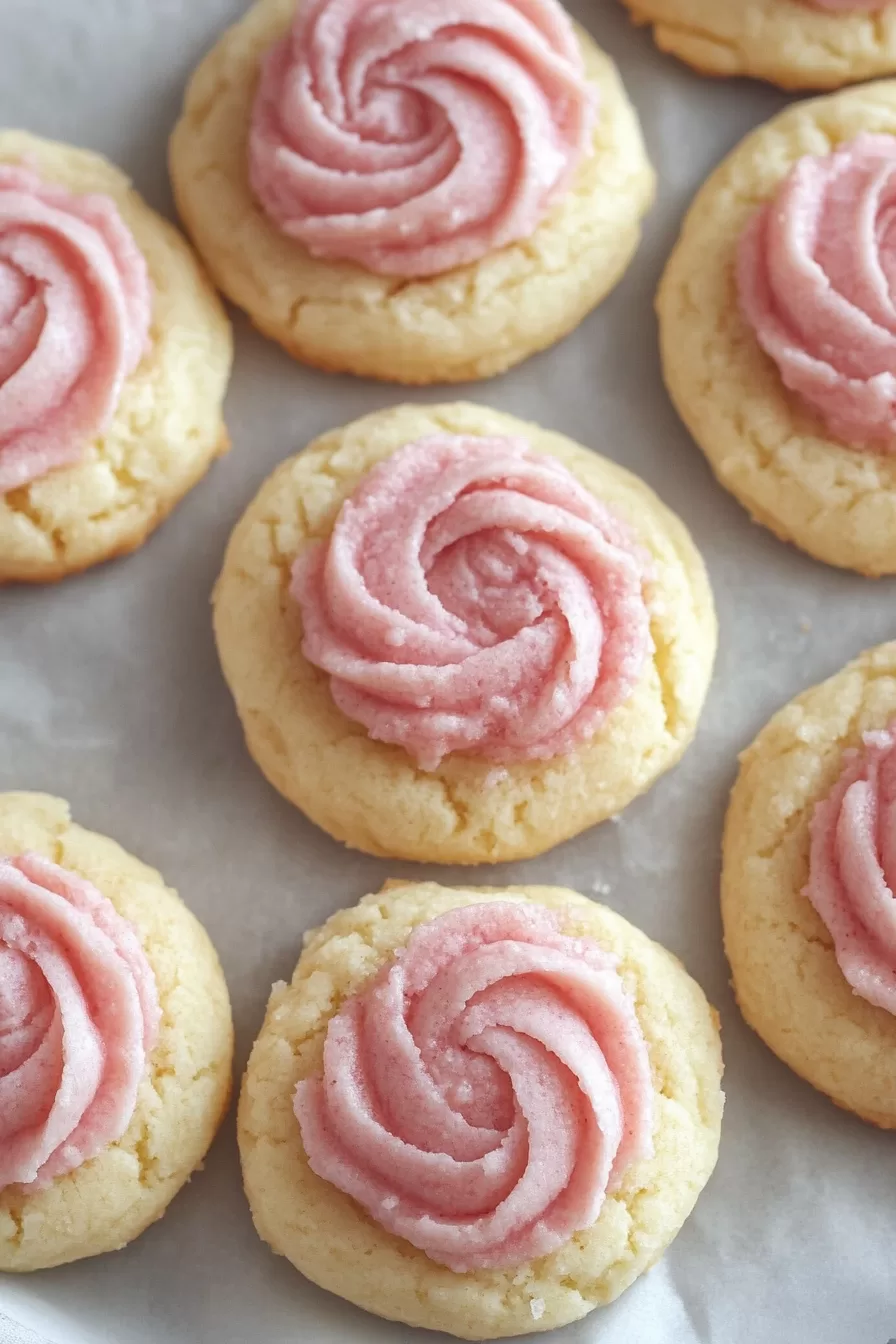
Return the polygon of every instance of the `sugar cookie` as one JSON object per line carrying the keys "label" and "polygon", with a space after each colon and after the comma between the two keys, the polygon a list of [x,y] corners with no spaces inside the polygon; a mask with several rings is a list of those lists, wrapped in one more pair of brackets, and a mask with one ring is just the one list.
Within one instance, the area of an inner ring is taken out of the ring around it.
{"label": "sugar cookie", "polygon": [[841,1106],[884,1128],[896,1128],[896,953],[891,910],[896,879],[896,833],[893,825],[896,779],[896,642],[868,651],[836,676],[802,694],[774,716],[743,756],[725,827],[722,905],[726,946],[738,1002],[747,1021],[786,1064]]}
{"label": "sugar cookie", "polygon": [[[261,0],[209,52],[192,79],[170,151],[172,181],[182,218],[220,288],[292,356],[318,367],[411,384],[466,381],[495,375],[569,333],[620,279],[638,245],[640,220],[652,200],[654,181],[635,114],[612,63],[552,0],[483,0],[474,10],[457,0],[444,9],[421,3],[418,17],[401,8],[402,29],[392,29],[388,7],[368,23],[366,6],[344,6],[339,25],[326,24],[328,5]],[[371,50],[386,53],[368,69],[365,58]]]}
{"label": "sugar cookie", "polygon": [[73,825],[65,802],[40,794],[0,793],[0,867],[0,1001],[4,1027],[0,1037],[0,1271],[33,1271],[123,1247],[163,1214],[175,1194],[201,1164],[226,1109],[230,1091],[233,1037],[228,994],[216,955],[204,930],[159,875],[105,838]]}
{"label": "sugar cookie", "polygon": [[[747,137],[708,180],[693,204],[657,295],[664,374],[671,397],[722,484],[742,502],[756,520],[821,561],[874,576],[896,572],[896,325],[888,279],[896,242],[886,226],[888,202],[896,199],[896,80],[794,105]],[[870,212],[875,224],[863,230],[861,220]]]}
{"label": "sugar cookie", "polygon": [[220,411],[231,364],[231,334],[225,313],[188,246],[171,226],[147,207],[118,169],[96,154],[15,131],[0,132],[0,581],[52,581],[138,547],[229,445]]}
{"label": "sugar cookie", "polygon": [[612,1301],[661,1256],[687,1217],[716,1164],[722,1111],[721,1056],[716,1015],[678,961],[618,915],[568,890],[536,887],[450,890],[433,884],[390,884],[310,934],[290,985],[276,984],[243,1081],[237,1125],[246,1189],[259,1235],[316,1283],[381,1316],[469,1339],[499,1338],[561,1327]]}
{"label": "sugar cookie", "polygon": [[896,5],[878,0],[624,0],[636,23],[651,25],[657,45],[705,74],[716,76],[750,76],[770,81],[786,89],[828,89],[896,73]]}
{"label": "sugar cookie", "polygon": [[268,479],[232,535],[214,597],[214,621],[221,661],[254,758],[273,785],[335,838],[370,853],[446,863],[494,862],[537,854],[616,813],[677,761],[692,738],[710,678],[716,642],[715,616],[705,569],[684,527],[637,477],[564,438],[480,406],[457,404],[426,408],[409,406],[376,413],[318,440]]}

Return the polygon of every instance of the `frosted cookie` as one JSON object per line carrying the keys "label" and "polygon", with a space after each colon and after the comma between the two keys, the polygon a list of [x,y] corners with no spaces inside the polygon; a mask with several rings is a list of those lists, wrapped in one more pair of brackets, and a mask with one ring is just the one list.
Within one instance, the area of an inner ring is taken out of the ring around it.
{"label": "frosted cookie", "polygon": [[451,890],[431,884],[391,884],[310,934],[290,985],[276,984],[243,1081],[237,1122],[245,1185],[259,1235],[314,1282],[380,1316],[470,1339],[513,1336],[560,1327],[613,1300],[660,1257],[682,1226],[715,1166],[723,1104],[718,1018],[678,961],[618,915],[568,890],[536,887]]}
{"label": "frosted cookie", "polygon": [[189,247],[171,226],[147,207],[120,171],[96,154],[14,131],[0,131],[0,581],[51,581],[138,547],[228,445],[221,409],[231,363],[231,334],[225,313]]}
{"label": "frosted cookie", "polygon": [[205,58],[191,81],[169,151],[172,179],[181,216],[221,289],[294,357],[321,368],[413,384],[489,378],[571,332],[619,280],[637,247],[641,218],[652,200],[654,183],[638,122],[612,63],[552,0],[454,0],[437,7],[422,0],[373,8],[360,0],[260,0]]}
{"label": "frosted cookie", "polygon": [[636,23],[651,25],[657,45],[705,74],[716,76],[750,76],[770,81],[786,89],[832,89],[896,72],[896,4],[874,0],[624,0]]}
{"label": "frosted cookie", "polygon": [[335,838],[370,853],[443,863],[494,862],[537,854],[616,813],[679,759],[693,735],[711,675],[716,639],[715,614],[704,566],[684,527],[637,477],[569,440],[481,406],[458,404],[382,411],[330,433],[281,466],[263,486],[231,537],[214,598],[214,623],[221,660],[253,756],[272,784]]}
{"label": "frosted cookie", "polygon": [[672,399],[723,485],[741,501],[757,521],[822,561],[871,575],[896,573],[896,234],[890,221],[896,198],[896,82],[888,82],[793,106],[748,137],[711,177],[695,199],[657,296],[664,372]]}
{"label": "frosted cookie", "polygon": [[0,1271],[32,1271],[121,1248],[162,1215],[175,1194],[201,1164],[227,1107],[231,1087],[232,1029],[228,995],[218,960],[206,933],[160,876],[107,839],[72,824],[66,803],[38,793],[0,793]]}
{"label": "frosted cookie", "polygon": [[896,885],[896,642],[868,651],[834,677],[800,696],[775,716],[743,756],[726,823],[722,899],[725,938],[737,1000],[748,1022],[784,1062],[841,1106],[882,1127],[896,1129],[896,929],[892,915]]}

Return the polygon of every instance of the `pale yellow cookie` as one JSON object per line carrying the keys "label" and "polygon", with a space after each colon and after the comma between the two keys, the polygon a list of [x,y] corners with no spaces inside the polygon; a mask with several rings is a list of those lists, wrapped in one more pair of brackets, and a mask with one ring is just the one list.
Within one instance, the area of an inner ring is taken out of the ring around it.
{"label": "pale yellow cookie", "polygon": [[217,956],[206,932],[160,875],[106,838],[73,824],[67,803],[39,793],[0,793],[0,855],[40,854],[91,882],[137,930],[155,979],[163,1018],[129,1128],[119,1141],[45,1189],[30,1193],[12,1185],[0,1193],[0,1270],[18,1272],[37,1270],[124,1247],[163,1214],[171,1200],[201,1165],[226,1110],[230,1096],[233,1037],[229,997]]}
{"label": "pale yellow cookie", "polygon": [[896,572],[896,455],[850,449],[832,439],[819,418],[783,384],[776,365],[762,350],[739,309],[735,275],[736,248],[743,229],[758,207],[772,198],[794,164],[805,155],[823,155],[864,131],[896,134],[896,80],[793,105],[746,138],[709,178],[694,201],[661,283],[657,301],[664,375],[672,400],[723,486],[738,498],[755,520],[820,560],[872,576]]}
{"label": "pale yellow cookie", "polygon": [[[461,403],[430,407],[406,406],[373,414],[326,435],[280,466],[263,486],[232,535],[214,595],[214,624],[223,670],[235,700],[250,751],[271,784],[337,840],[370,853],[429,862],[472,864],[533,856],[615,814],[677,762],[693,736],[711,676],[717,633],[712,597],[703,563],[685,528],[642,481],[618,465],[558,435],[481,406]],[[432,772],[422,772],[402,748],[376,741],[334,706],[327,676],[304,658],[300,610],[288,593],[291,565],[304,544],[330,534],[340,507],[374,464],[421,437],[443,433],[522,436],[535,451],[559,459],[588,490],[626,521],[653,561],[653,576],[644,584],[654,646],[652,659],[628,700],[611,713],[590,742],[562,757],[514,764],[497,772],[490,761],[454,752]]]}
{"label": "pale yellow cookie", "polygon": [[280,232],[253,197],[248,182],[247,137],[260,57],[288,29],[297,0],[260,0],[207,54],[188,86],[183,115],[171,138],[170,169],[180,215],[218,285],[257,325],[296,358],[321,368],[411,384],[482,379],[503,371],[570,332],[621,278],[639,242],[641,218],[653,199],[654,180],[636,116],[612,62],[583,31],[579,35],[590,79],[598,86],[600,103],[594,154],[583,163],[569,192],[531,237],[501,249],[477,263],[421,281],[377,275],[352,264],[315,259],[300,244]]}
{"label": "pale yellow cookie", "polygon": [[743,755],[725,826],[722,904],[726,950],[732,968],[735,993],[746,1020],[786,1064],[839,1105],[882,1127],[896,1129],[896,1018],[855,994],[839,969],[830,934],[803,892],[809,876],[809,823],[816,804],[824,799],[842,774],[844,749],[860,746],[864,732],[889,726],[896,714],[896,642],[871,649],[832,678],[802,694],[775,715]]}
{"label": "pale yellow cookie", "polygon": [[815,7],[810,0],[623,0],[636,23],[652,26],[656,44],[701,72],[713,76],[750,76],[770,81],[786,89],[832,89],[896,72],[896,5],[868,0],[868,12],[834,12]]}
{"label": "pale yellow cookie", "polygon": [[1,131],[0,163],[25,162],[47,180],[76,193],[102,193],[112,198],[146,260],[154,295],[149,350],[126,382],[110,428],[86,447],[81,461],[0,496],[0,581],[51,581],[139,547],[229,444],[221,412],[233,354],[230,324],[197,259],[180,234],[142,201],[122,172],[97,154],[16,131]]}
{"label": "pale yellow cookie", "polygon": [[[381,894],[369,896],[305,937],[305,948],[290,985],[276,984],[242,1084],[237,1127],[246,1189],[259,1235],[314,1282],[380,1316],[470,1339],[499,1338],[561,1327],[612,1301],[657,1260],[677,1234],[713,1170],[717,1157],[723,1100],[720,1084],[722,1066],[717,1016],[677,959],[613,912],[565,889],[540,887],[447,889],[433,884],[389,883]],[[631,1165],[617,1191],[608,1197],[596,1224],[553,1253],[513,1270],[454,1273],[374,1222],[349,1198],[309,1170],[292,1104],[296,1083],[319,1070],[326,1026],[343,1001],[358,990],[405,943],[415,927],[454,908],[491,900],[530,901],[555,909],[570,909],[566,932],[593,939],[616,955],[648,1046],[654,1087],[654,1157]]]}

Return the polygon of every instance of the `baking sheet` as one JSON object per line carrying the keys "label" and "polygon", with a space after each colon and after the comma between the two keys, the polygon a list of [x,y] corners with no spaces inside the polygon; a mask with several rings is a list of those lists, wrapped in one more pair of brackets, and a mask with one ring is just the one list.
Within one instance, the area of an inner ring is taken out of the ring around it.
{"label": "baking sheet", "polygon": [[[685,206],[711,166],[748,130],[784,104],[780,93],[745,83],[704,81],[657,52],[614,0],[579,0],[568,6],[616,58],[641,114],[661,190],[636,262],[615,294],[567,342],[500,379],[456,392],[564,431],[640,473],[689,524],[708,563],[722,623],[716,678],[697,741],[682,765],[621,817],[535,861],[477,872],[477,880],[563,883],[606,900],[678,954],[723,1012],[728,1101],[719,1168],[690,1221],[662,1263],[613,1306],[552,1337],[568,1344],[751,1344],[768,1339],[830,1344],[886,1344],[896,1333],[892,1264],[896,1141],[839,1112],[779,1064],[741,1022],[728,989],[717,904],[720,827],[738,752],[785,699],[895,632],[894,585],[826,570],[751,525],[738,505],[720,490],[667,402],[660,381],[651,298]],[[209,596],[229,531],[253,492],[275,464],[323,430],[397,400],[397,390],[303,370],[237,318],[237,361],[227,412],[235,447],[138,555],[45,590],[0,591],[0,788],[46,789],[71,799],[77,821],[111,836],[162,871],[206,924],[221,954],[233,999],[242,1069],[273,980],[291,975],[303,930],[397,874],[461,883],[465,872],[384,862],[345,852],[278,797],[250,762],[218,667],[210,627]],[[257,1240],[241,1193],[232,1114],[206,1165],[159,1223],[126,1251],[28,1278],[0,1277],[0,1310],[61,1344],[147,1344],[151,1341],[351,1344],[411,1341],[415,1332],[370,1317],[313,1287]],[[238,0],[4,0],[0,7],[0,122],[101,150],[126,169],[152,205],[171,214],[164,150],[189,69],[243,5]],[[411,394],[421,402],[445,398],[438,390]]]}

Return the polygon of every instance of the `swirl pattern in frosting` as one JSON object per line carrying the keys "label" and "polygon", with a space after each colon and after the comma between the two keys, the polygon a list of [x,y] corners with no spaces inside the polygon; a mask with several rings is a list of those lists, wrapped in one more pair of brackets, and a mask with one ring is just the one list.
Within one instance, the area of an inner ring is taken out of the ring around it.
{"label": "swirl pattern in frosting", "polygon": [[249,145],[250,181],[261,206],[280,228],[318,257],[351,260],[374,272],[412,277],[436,274],[478,260],[491,251],[532,234],[554,201],[563,193],[590,144],[597,95],[584,76],[581,51],[570,21],[556,0],[303,0],[290,32],[265,58],[253,112]]}
{"label": "swirl pattern in frosting", "polygon": [[869,1002],[896,1015],[896,721],[888,729],[865,734],[862,748],[844,752],[843,774],[827,798],[816,807],[810,826],[810,874],[806,893],[832,937],[839,967],[856,993]]}
{"label": "swirl pattern in frosting", "polygon": [[458,908],[418,928],[390,965],[329,1021],[321,1075],[299,1083],[294,1104],[308,1160],[314,1172],[356,1200],[381,1225],[454,1271],[512,1267],[549,1253],[597,1220],[607,1192],[615,1189],[629,1164],[652,1153],[653,1094],[646,1042],[612,957],[592,941],[564,936],[559,915],[536,905],[497,902]]}
{"label": "swirl pattern in frosting", "polygon": [[449,752],[462,751],[502,763],[555,757],[590,739],[609,712],[630,696],[650,651],[649,615],[642,591],[646,562],[623,523],[586,491],[557,460],[532,454],[524,440],[444,435],[414,441],[372,469],[342,508],[329,541],[314,543],[299,554],[293,566],[291,592],[302,612],[305,657],[330,675],[334,703],[375,739],[402,746],[423,769],[433,770]]}
{"label": "swirl pattern in frosting", "polygon": [[889,0],[804,0],[812,7],[829,12],[840,13],[870,13],[875,12],[885,7]]}
{"label": "swirl pattern in frosting", "polygon": [[37,855],[0,859],[0,1189],[13,1183],[38,1188],[75,1169],[121,1137],[130,1122],[148,1054],[156,1038],[160,1015],[155,980],[135,930],[90,883]]}
{"label": "swirl pattern in frosting", "polygon": [[135,369],[144,351],[150,327],[151,293],[146,263],[111,198],[101,195],[74,195],[23,166],[0,164],[0,495],[42,477],[52,469],[79,461],[85,445],[107,427],[116,408],[124,379]]}
{"label": "swirl pattern in frosting", "polygon": [[863,133],[825,157],[806,156],[797,163],[774,198],[752,220],[740,240],[737,271],[741,308],[762,347],[776,363],[786,386],[803,397],[823,418],[833,436],[847,445],[896,452],[896,136]]}

